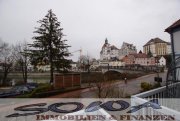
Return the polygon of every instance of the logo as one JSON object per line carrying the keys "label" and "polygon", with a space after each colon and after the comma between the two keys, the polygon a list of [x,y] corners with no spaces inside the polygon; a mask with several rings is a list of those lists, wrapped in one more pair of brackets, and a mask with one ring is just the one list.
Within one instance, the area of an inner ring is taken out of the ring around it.
{"label": "logo", "polygon": [[[87,106],[85,107],[83,103],[81,102],[63,102],[55,103],[48,105],[46,104],[48,103],[41,103],[26,105],[14,108],[15,111],[20,111],[23,113],[14,113],[6,116],[7,118],[14,117],[28,116],[32,115],[36,115],[44,113],[49,111],[61,114],[66,114],[75,112],[79,111],[83,109],[85,109],[85,112],[93,112],[98,110],[102,108],[103,109],[106,111],[121,111],[125,110],[130,107],[130,109],[127,113],[132,113],[136,112],[141,109],[144,108],[148,108],[150,107],[154,109],[161,109],[161,107],[158,102],[158,99],[153,99],[149,101],[140,105],[136,106],[129,107],[131,106],[130,105],[127,101],[121,100],[115,100],[104,102],[100,101],[96,101],[92,102]],[[64,106],[72,106],[73,104],[75,108],[70,110],[66,110],[61,107]],[[113,106],[114,104],[119,105],[118,108],[117,108]]]}

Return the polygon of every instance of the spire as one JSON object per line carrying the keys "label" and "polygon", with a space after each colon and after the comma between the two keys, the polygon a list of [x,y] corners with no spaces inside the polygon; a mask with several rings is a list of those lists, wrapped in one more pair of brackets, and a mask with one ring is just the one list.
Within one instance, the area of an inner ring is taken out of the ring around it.
{"label": "spire", "polygon": [[105,44],[108,44],[108,41],[106,37],[105,42]]}

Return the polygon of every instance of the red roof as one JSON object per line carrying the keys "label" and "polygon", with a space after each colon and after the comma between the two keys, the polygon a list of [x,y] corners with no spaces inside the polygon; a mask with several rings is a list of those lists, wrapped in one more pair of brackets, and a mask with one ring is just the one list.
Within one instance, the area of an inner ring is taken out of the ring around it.
{"label": "red roof", "polygon": [[130,54],[128,55],[132,55],[136,58],[147,58],[148,57],[147,54],[143,53],[139,53],[137,54]]}
{"label": "red roof", "polygon": [[165,32],[171,33],[173,30],[179,27],[180,27],[180,19],[178,20],[170,26],[169,27],[165,29]]}

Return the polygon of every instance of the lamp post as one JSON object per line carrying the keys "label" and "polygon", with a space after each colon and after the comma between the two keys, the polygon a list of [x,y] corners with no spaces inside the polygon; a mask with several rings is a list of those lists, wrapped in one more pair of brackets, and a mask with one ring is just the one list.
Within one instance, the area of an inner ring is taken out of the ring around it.
{"label": "lamp post", "polygon": [[162,77],[159,76],[159,70],[160,72],[159,67],[159,60],[157,63],[157,67],[156,74],[157,72],[157,77],[154,77],[154,81],[158,83],[159,86],[162,81]]}
{"label": "lamp post", "polygon": [[109,62],[108,64],[108,72],[109,70]]}

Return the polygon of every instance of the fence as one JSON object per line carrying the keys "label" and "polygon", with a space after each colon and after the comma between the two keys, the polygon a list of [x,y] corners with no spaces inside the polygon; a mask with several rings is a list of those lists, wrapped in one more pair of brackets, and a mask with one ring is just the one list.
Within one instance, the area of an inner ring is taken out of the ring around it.
{"label": "fence", "polygon": [[81,77],[79,73],[69,73],[67,74],[55,74],[54,77],[54,88],[57,89],[66,88],[70,87],[79,86],[81,85]]}

